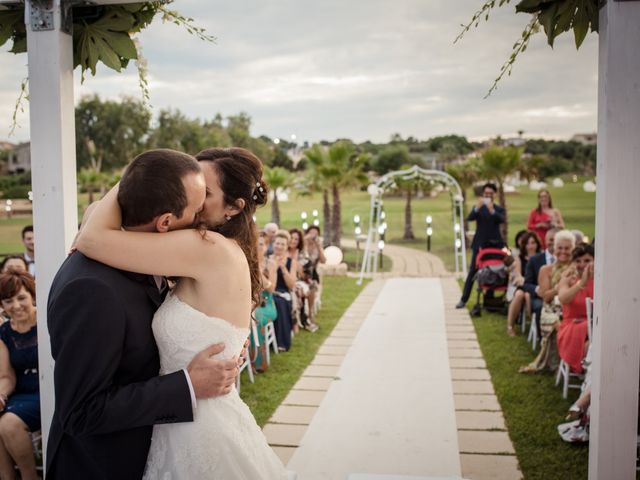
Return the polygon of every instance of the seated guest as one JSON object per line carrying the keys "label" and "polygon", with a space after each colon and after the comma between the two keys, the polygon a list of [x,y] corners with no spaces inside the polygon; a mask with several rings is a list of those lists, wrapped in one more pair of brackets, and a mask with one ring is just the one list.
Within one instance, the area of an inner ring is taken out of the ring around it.
{"label": "seated guest", "polygon": [[559,284],[564,272],[571,264],[571,254],[574,247],[575,237],[567,230],[562,230],[554,236],[554,256],[556,260],[553,264],[544,265],[540,270],[538,280],[537,294],[544,302],[540,318],[541,342],[541,351],[534,361],[518,370],[522,373],[534,373],[547,370],[553,371],[558,367],[559,361],[556,338],[556,330],[560,322],[562,312],[562,308],[557,298]]}
{"label": "seated guest", "polygon": [[[538,277],[540,269],[545,265],[551,264],[555,262],[555,256],[553,255],[554,247],[554,242],[555,234],[559,231],[556,229],[550,229],[546,234],[545,240],[546,248],[543,252],[537,254],[530,258],[524,270],[524,283],[521,288],[530,295],[531,303],[532,319],[539,319],[540,312],[542,308],[543,302],[541,298],[537,295],[536,290],[538,283]],[[536,326],[540,337],[539,325]]]}
{"label": "seated guest", "polygon": [[547,231],[552,228],[564,229],[564,221],[560,212],[557,208],[554,208],[550,193],[548,190],[543,189],[538,192],[538,206],[531,211],[529,217],[527,226],[528,230],[535,232],[538,236],[542,243],[543,248],[547,248],[545,240]]}
{"label": "seated guest", "polygon": [[276,234],[279,230],[278,224],[271,222],[264,225],[264,231],[267,235],[267,251],[266,255],[268,256],[273,253],[273,242]]}
{"label": "seated guest", "polygon": [[[259,233],[258,242],[258,262],[260,266],[262,277],[262,304],[255,310],[254,315],[256,320],[259,346],[252,344],[252,348],[255,353],[254,368],[259,372],[265,372],[268,366],[266,356],[265,329],[268,324],[276,320],[277,313],[273,297],[273,293],[276,285],[277,269],[275,261],[265,256],[267,248],[267,235],[264,231]],[[250,337],[253,343],[253,336]]]}
{"label": "seated guest", "polygon": [[287,253],[290,238],[288,232],[280,230],[276,233],[273,243],[273,254],[271,257],[276,265],[276,282],[275,289],[273,293],[277,313],[277,317],[275,323],[276,336],[279,349],[283,351],[289,351],[291,344],[292,316],[292,297],[291,292],[295,287],[296,277],[295,273],[298,268],[297,261],[289,257]]}
{"label": "seated guest", "polygon": [[541,245],[537,235],[533,232],[526,232],[521,238],[521,248],[518,256],[515,257],[512,279],[510,279],[511,284],[517,287],[514,293],[509,306],[507,332],[508,336],[515,336],[515,332],[513,327],[524,305],[526,308],[526,315],[531,316],[531,294],[521,289],[525,281],[524,274],[529,260],[534,256],[539,253],[541,249]]}
{"label": "seated guest", "polygon": [[9,271],[0,275],[0,301],[10,320],[0,325],[0,479],[15,479],[14,463],[17,467],[22,480],[34,480],[38,479],[32,441],[29,433],[40,430],[40,413],[35,295],[35,283],[30,273]]}
{"label": "seated guest", "polygon": [[561,359],[565,361],[573,372],[582,373],[582,361],[584,357],[588,331],[586,305],[585,298],[593,298],[593,271],[594,249],[590,245],[582,244],[575,248],[572,255],[572,265],[564,274],[558,286],[558,299],[562,305],[563,315],[557,334],[558,351]]}
{"label": "seated guest", "polygon": [[317,265],[326,263],[326,259],[322,245],[321,233],[319,227],[312,225],[307,229],[305,237],[305,247],[308,257],[309,263],[303,267],[304,274],[303,279],[309,284],[310,292],[308,297],[310,308],[310,322],[315,325],[315,313],[314,306],[316,302],[316,298],[319,292],[320,277],[317,270]]}
{"label": "seated guest", "polygon": [[296,321],[294,325],[294,332],[298,332],[296,328],[298,323],[307,330],[313,332],[317,331],[317,327],[310,322],[310,318],[311,304],[309,303],[310,285],[304,281],[304,267],[310,262],[305,248],[305,244],[302,232],[295,228],[289,230],[291,240],[289,246],[289,257],[297,261],[298,267],[296,274],[297,279],[294,291],[294,300],[293,305],[294,317]]}
{"label": "seated guest", "polygon": [[26,261],[22,255],[7,255],[0,265],[0,272],[4,273],[10,270],[18,272],[28,272],[28,266]]}
{"label": "seated guest", "polygon": [[511,250],[511,254],[515,257],[519,256],[520,252],[522,248],[521,244],[522,238],[527,232],[528,234],[528,230],[521,230],[516,233],[516,234],[514,238],[514,244],[513,248],[509,249]]}
{"label": "seated guest", "polygon": [[576,245],[579,245],[587,242],[584,241],[585,238],[584,233],[580,230],[575,229],[570,232],[574,235],[575,239]]}

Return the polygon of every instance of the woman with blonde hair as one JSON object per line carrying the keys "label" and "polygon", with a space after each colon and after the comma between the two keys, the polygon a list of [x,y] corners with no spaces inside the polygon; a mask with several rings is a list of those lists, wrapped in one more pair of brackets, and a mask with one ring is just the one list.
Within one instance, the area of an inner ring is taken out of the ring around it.
{"label": "woman with blonde hair", "polygon": [[562,307],[558,299],[559,285],[563,274],[571,265],[572,254],[575,244],[575,237],[569,230],[562,230],[555,235],[554,244],[554,250],[555,262],[544,266],[540,269],[536,293],[542,298],[544,302],[540,317],[540,328],[542,336],[540,353],[532,363],[519,369],[520,373],[534,373],[548,370],[553,371],[559,366],[559,357],[556,338],[556,332],[562,318]]}

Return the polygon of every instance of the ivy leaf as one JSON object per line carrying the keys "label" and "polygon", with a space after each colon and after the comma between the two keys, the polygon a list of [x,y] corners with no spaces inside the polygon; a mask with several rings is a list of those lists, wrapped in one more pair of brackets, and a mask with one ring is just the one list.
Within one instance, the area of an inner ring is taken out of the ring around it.
{"label": "ivy leaf", "polygon": [[120,5],[121,8],[129,12],[134,13],[139,12],[145,5],[142,3],[133,3],[131,4],[126,4]]}
{"label": "ivy leaf", "polygon": [[0,11],[0,46],[7,42],[15,33],[19,24],[23,22],[24,16],[24,11],[18,10],[12,10]]}
{"label": "ivy leaf", "polygon": [[22,37],[14,38],[14,42],[12,47],[9,51],[15,54],[28,52],[27,51],[27,39],[26,36]]}
{"label": "ivy leaf", "polygon": [[522,12],[527,13],[535,13],[539,11],[544,3],[548,3],[548,0],[521,0],[516,6],[516,12],[518,13]]}
{"label": "ivy leaf", "polygon": [[127,33],[109,33],[108,38],[104,35],[103,37],[110,45],[115,53],[121,57],[128,60],[131,59],[137,59],[137,51],[135,45]]}
{"label": "ivy leaf", "polygon": [[588,32],[589,26],[589,20],[588,13],[584,7],[584,6],[578,7],[576,14],[573,21],[573,26],[576,48],[579,49],[586,36]]}
{"label": "ivy leaf", "polygon": [[559,8],[557,16],[557,21],[554,32],[554,38],[563,33],[571,29],[571,26],[576,13],[576,9],[578,5],[579,0],[565,0]]}
{"label": "ivy leaf", "polygon": [[135,17],[123,9],[115,7],[110,7],[108,13],[95,22],[91,24],[91,26],[105,31],[124,32],[128,32],[135,25]]}
{"label": "ivy leaf", "polygon": [[95,47],[97,48],[99,59],[108,67],[118,72],[120,72],[122,68],[122,63],[120,58],[114,51],[108,43],[102,38],[98,36],[94,36],[95,43]]}
{"label": "ivy leaf", "polygon": [[543,27],[548,40],[548,43],[552,48],[553,46],[555,36],[552,34],[555,30],[556,19],[556,15],[558,8],[558,3],[553,3],[548,6],[542,11],[538,15],[538,21]]}

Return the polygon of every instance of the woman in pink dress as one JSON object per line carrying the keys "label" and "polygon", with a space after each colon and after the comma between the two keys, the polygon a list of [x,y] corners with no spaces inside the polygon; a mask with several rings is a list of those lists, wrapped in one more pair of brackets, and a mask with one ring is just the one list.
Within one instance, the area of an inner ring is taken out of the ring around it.
{"label": "woman in pink dress", "polygon": [[535,232],[540,240],[542,245],[543,250],[546,248],[545,237],[548,230],[552,228],[564,229],[564,222],[561,214],[559,210],[553,207],[551,196],[548,190],[543,189],[538,192],[538,206],[531,211],[528,220],[527,229]]}
{"label": "woman in pink dress", "polygon": [[558,298],[562,305],[563,317],[557,335],[557,340],[559,355],[570,367],[571,371],[577,373],[582,373],[582,361],[585,355],[588,332],[587,316],[585,298],[593,298],[593,270],[594,250],[591,245],[582,244],[575,248],[572,255],[572,266],[563,275],[558,287]]}

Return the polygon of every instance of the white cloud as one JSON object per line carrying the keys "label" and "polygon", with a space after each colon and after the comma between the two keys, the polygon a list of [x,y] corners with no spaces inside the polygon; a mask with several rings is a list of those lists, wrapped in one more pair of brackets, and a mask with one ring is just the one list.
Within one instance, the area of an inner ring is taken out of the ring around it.
{"label": "white cloud", "polygon": [[[220,111],[224,116],[246,110],[253,118],[253,133],[284,137],[296,132],[300,140],[334,139],[340,137],[386,141],[393,132],[420,137],[456,132],[472,138],[525,130],[525,135],[569,136],[577,131],[594,131],[596,127],[597,65],[597,35],[590,35],[577,53],[570,35],[559,39],[552,51],[540,33],[515,65],[512,76],[504,78],[496,92],[486,100],[482,100],[529,17],[514,14],[512,5],[497,10],[488,23],[482,23],[454,45],[461,23],[468,21],[478,6],[478,0],[443,2],[419,0],[368,0],[311,2],[298,0],[223,2],[180,0],[174,7],[190,16],[218,38],[215,45],[203,43],[174,25],[157,22],[139,36],[149,65],[151,100],[155,112],[164,107],[178,108],[189,116],[207,118]],[[4,137],[20,81],[25,75],[26,56],[15,57],[2,51],[0,55],[0,140]],[[93,92],[112,99],[124,95],[140,96],[136,71],[132,66],[121,76],[103,68],[76,88],[76,97]],[[23,127],[18,135],[28,139],[28,120],[23,116]]]}

